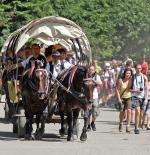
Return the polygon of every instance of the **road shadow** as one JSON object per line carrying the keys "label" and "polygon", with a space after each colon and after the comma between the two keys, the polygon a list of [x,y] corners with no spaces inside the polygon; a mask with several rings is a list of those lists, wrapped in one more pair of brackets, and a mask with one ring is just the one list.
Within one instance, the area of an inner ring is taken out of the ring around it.
{"label": "road shadow", "polygon": [[17,135],[11,132],[0,131],[0,140],[5,141],[11,141],[18,140]]}
{"label": "road shadow", "polygon": [[43,137],[41,141],[50,142],[62,142],[66,140],[66,136],[62,137],[59,135],[51,133],[45,133],[43,136]]}
{"label": "road shadow", "polygon": [[[23,141],[27,141],[29,140],[25,140],[24,138],[19,138],[16,136],[18,135],[11,132],[0,131],[0,141],[13,141],[18,140]],[[66,141],[66,136],[64,137],[60,137],[59,135],[51,133],[46,133],[45,135],[44,133],[42,140],[41,140],[39,141],[49,142],[62,142]],[[38,141],[40,140],[30,140],[33,141]]]}
{"label": "road shadow", "polygon": [[9,120],[4,119],[6,118],[0,118],[0,123],[6,124],[10,124],[12,122]]}
{"label": "road shadow", "polygon": [[101,108],[100,110],[104,111],[113,112],[120,112],[114,108]]}
{"label": "road shadow", "polygon": [[111,125],[116,125],[120,124],[116,121],[107,121],[99,120],[95,122],[98,123]]}

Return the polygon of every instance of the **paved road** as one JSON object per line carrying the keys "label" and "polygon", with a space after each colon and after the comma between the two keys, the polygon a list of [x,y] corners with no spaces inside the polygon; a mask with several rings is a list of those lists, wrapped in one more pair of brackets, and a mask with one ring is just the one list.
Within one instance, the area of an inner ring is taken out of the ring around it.
{"label": "paved road", "polygon": [[[118,112],[114,110],[110,109],[101,109],[101,113],[99,118],[97,120],[97,131],[88,133],[88,139],[86,142],[82,142],[79,140],[72,142],[67,142],[65,138],[60,138],[58,134],[59,124],[46,124],[46,132],[42,141],[25,141],[22,139],[18,139],[16,135],[12,133],[12,125],[4,120],[4,113],[3,109],[4,105],[0,103],[0,154],[3,155],[41,155],[98,155],[136,155],[148,155],[150,152],[150,131],[143,130],[140,135],[135,135],[133,132],[130,134],[125,133],[125,129],[123,133],[118,133]],[[80,124],[82,126],[82,119]]]}

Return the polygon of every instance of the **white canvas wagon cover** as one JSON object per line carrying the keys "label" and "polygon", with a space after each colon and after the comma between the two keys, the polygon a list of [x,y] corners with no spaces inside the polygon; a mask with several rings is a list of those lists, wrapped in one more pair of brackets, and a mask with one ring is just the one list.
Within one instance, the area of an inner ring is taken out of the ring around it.
{"label": "white canvas wagon cover", "polygon": [[62,17],[52,16],[48,16],[50,17],[45,17],[40,19],[34,20],[29,23],[16,31],[10,35],[4,44],[1,51],[3,53],[7,53],[7,50],[11,48],[15,54],[27,43],[30,38],[34,38],[47,45],[47,46],[56,44],[60,44],[65,47],[67,51],[71,51],[74,45],[78,51],[79,55],[79,57],[83,56],[83,55],[87,57],[90,62],[91,60],[91,51],[89,42],[85,34],[81,28],[77,24],[72,21]]}

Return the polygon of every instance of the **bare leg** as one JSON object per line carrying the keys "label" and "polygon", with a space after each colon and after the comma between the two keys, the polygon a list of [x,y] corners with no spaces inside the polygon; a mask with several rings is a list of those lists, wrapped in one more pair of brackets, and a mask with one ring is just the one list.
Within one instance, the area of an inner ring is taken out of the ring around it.
{"label": "bare leg", "polygon": [[120,120],[120,124],[123,123],[124,118],[125,114],[125,111],[121,111],[119,115]]}
{"label": "bare leg", "polygon": [[127,125],[130,125],[131,121],[131,109],[127,109]]}
{"label": "bare leg", "polygon": [[148,114],[147,117],[147,129],[150,129],[150,116]]}
{"label": "bare leg", "polygon": [[125,111],[121,111],[119,115],[120,120],[119,125],[119,131],[122,132],[123,122],[124,117],[125,115]]}
{"label": "bare leg", "polygon": [[141,120],[141,127],[143,130],[143,127],[145,123],[146,114],[145,111]]}
{"label": "bare leg", "polygon": [[135,122],[135,110],[133,108],[131,111],[131,121],[132,123]]}
{"label": "bare leg", "polygon": [[131,109],[127,109],[127,123],[126,132],[129,132],[130,134],[130,129],[131,117]]}
{"label": "bare leg", "polygon": [[142,125],[144,113],[144,110],[141,109],[140,112],[139,123],[139,127],[143,126]]}
{"label": "bare leg", "polygon": [[139,128],[138,130],[139,125],[140,113],[140,107],[136,107],[135,110],[135,134],[139,134]]}

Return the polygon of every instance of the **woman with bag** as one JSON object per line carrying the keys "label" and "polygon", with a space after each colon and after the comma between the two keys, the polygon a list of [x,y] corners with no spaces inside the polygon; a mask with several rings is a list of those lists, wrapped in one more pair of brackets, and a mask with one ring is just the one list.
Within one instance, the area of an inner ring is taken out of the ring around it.
{"label": "woman with bag", "polygon": [[132,75],[132,70],[129,68],[127,68],[126,70],[125,68],[122,78],[117,81],[116,88],[116,93],[117,97],[120,107],[120,112],[119,119],[120,117],[119,127],[119,131],[122,132],[123,124],[124,117],[127,110],[127,121],[126,132],[129,132],[130,134],[130,129],[131,113],[131,93],[128,88],[128,84],[130,79]]}

